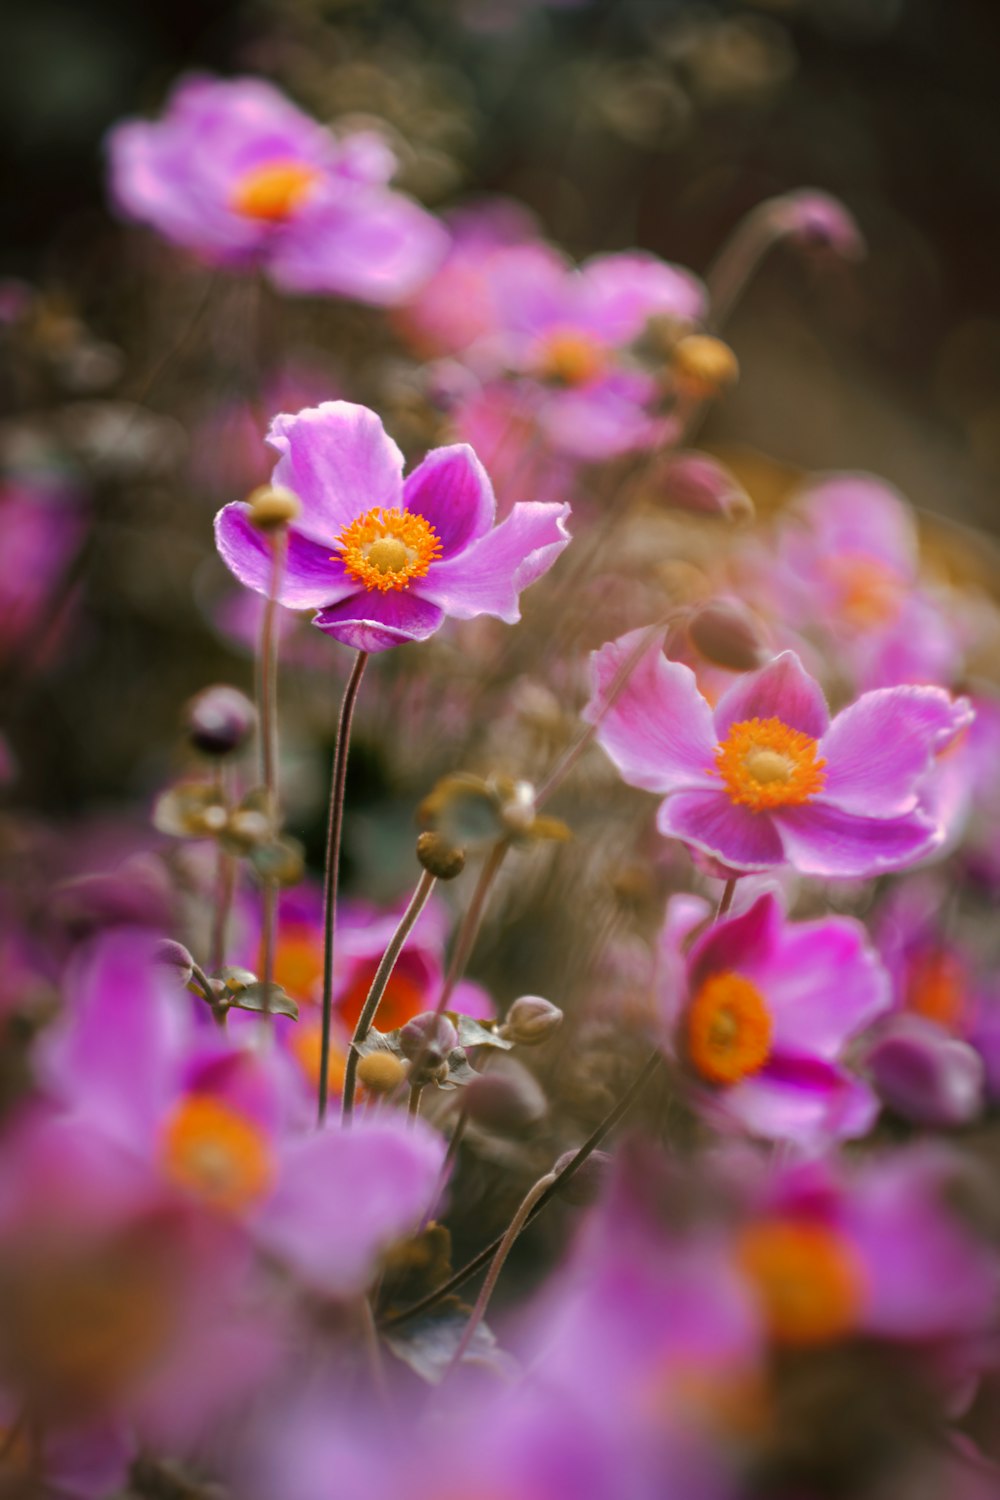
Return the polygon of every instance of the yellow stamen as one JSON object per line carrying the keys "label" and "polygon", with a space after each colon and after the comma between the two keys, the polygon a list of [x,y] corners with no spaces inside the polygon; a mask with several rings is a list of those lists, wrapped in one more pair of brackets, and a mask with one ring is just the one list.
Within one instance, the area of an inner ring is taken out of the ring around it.
{"label": "yellow stamen", "polygon": [[431,563],[441,555],[441,543],[435,530],[424,517],[416,513],[376,507],[343,528],[336,543],[347,573],[369,590],[376,589],[382,592],[406,588],[412,579],[425,576]]}
{"label": "yellow stamen", "polygon": [[586,334],[570,330],[551,333],[540,347],[537,364],[540,377],[571,388],[587,384],[602,374],[606,364],[606,354],[602,347]]}
{"label": "yellow stamen", "polygon": [[772,1020],[763,996],[750,981],[738,973],[728,971],[709,976],[691,1002],[687,1017],[687,1045],[690,1061],[702,1077],[715,1084],[731,1085],[760,1071],[770,1055]]}
{"label": "yellow stamen", "polygon": [[777,807],[800,805],[809,801],[825,784],[825,760],[817,758],[817,740],[790,727],[777,718],[754,719],[733,724],[727,737],[716,748],[716,770],[723,780],[732,801],[758,811]]}
{"label": "yellow stamen", "polygon": [[191,1094],[178,1105],[165,1124],[162,1145],[163,1162],[167,1175],[177,1186],[223,1210],[236,1212],[250,1205],[266,1192],[273,1178],[274,1168],[270,1146],[259,1127],[249,1119],[210,1095]]}
{"label": "yellow stamen", "polygon": [[864,1270],[854,1249],[841,1233],[824,1225],[802,1221],[776,1219],[746,1228],[740,1237],[736,1251],[742,1268],[756,1287],[773,1338],[781,1344],[802,1347],[832,1342],[849,1334],[857,1324],[864,1298]]}
{"label": "yellow stamen", "polygon": [[317,168],[296,160],[275,160],[249,170],[237,181],[230,200],[232,208],[242,216],[267,222],[282,222],[299,208],[312,191],[321,174]]}

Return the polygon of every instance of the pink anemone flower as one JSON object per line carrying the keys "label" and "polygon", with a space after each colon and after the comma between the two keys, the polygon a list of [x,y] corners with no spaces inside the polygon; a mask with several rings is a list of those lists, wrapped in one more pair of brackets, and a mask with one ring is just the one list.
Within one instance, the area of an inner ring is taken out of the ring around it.
{"label": "pink anemone flower", "polygon": [[[315,625],[346,645],[371,653],[431,636],[448,616],[465,621],[487,613],[512,624],[520,618],[519,593],[549,569],[568,542],[568,504],[527,502],[515,505],[506,520],[495,526],[495,500],[489,478],[472,449],[462,444],[433,450],[404,481],[402,455],[372,410],[339,400],[273,419],[267,440],[281,454],[272,478],[298,496],[302,512],[288,528],[288,547],[276,598],[290,609],[316,608]],[[216,541],[224,562],[243,584],[265,595],[271,586],[272,557],[270,541],[251,525],[246,503],[232,503],[216,517]]]}
{"label": "pink anemone flower", "polygon": [[927,809],[936,758],[972,719],[970,704],[937,687],[903,686],[867,692],[831,720],[822,689],[788,650],[759,670],[745,675],[726,691],[713,712],[689,668],[666,659],[658,642],[643,654],[623,687],[606,707],[611,688],[641,639],[636,631],[599,649],[593,659],[595,689],[586,713],[598,725],[597,738],[628,783],[664,796],[657,820],[660,833],[681,840],[731,875],[786,866],[820,877],[864,877],[910,865],[942,845],[946,831]]}

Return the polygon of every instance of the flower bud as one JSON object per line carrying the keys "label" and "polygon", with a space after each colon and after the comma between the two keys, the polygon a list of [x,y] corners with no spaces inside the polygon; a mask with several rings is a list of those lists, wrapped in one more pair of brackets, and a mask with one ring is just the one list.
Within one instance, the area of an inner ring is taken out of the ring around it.
{"label": "flower bud", "polygon": [[727,520],[752,518],[754,508],[750,497],[728,470],[708,455],[695,451],[689,451],[678,455],[670,461],[657,477],[660,498],[669,506],[694,513],[720,516]]}
{"label": "flower bud", "polygon": [[673,353],[673,370],[678,384],[684,392],[697,400],[707,400],[718,396],[738,380],[739,366],[732,349],[721,340],[710,335],[690,334],[678,342]]}
{"label": "flower bud", "polygon": [[405,1057],[412,1061],[419,1057],[428,1068],[432,1069],[447,1060],[449,1054],[458,1045],[458,1034],[455,1027],[446,1015],[428,1011],[416,1016],[403,1027],[399,1034],[400,1049]]}
{"label": "flower bud", "polygon": [[179,974],[182,984],[186,985],[192,978],[194,961],[188,949],[174,940],[164,939],[159,942],[155,951],[156,962],[173,969]]}
{"label": "flower bud", "polygon": [[250,509],[250,523],[261,531],[274,530],[296,520],[301,512],[301,504],[298,497],[289,490],[278,486],[264,485],[254,490],[246,499]]}
{"label": "flower bud", "polygon": [[391,1093],[405,1080],[407,1071],[404,1063],[391,1052],[373,1052],[359,1059],[357,1070],[357,1079],[370,1093],[384,1095]]}
{"label": "flower bud", "polygon": [[563,1013],[558,1007],[542,997],[529,995],[520,997],[513,1002],[499,1030],[501,1037],[518,1045],[534,1045],[545,1041],[562,1023]]}
{"label": "flower bud", "polygon": [[734,672],[745,672],[758,669],[768,661],[771,655],[764,640],[760,625],[751,611],[737,600],[718,598],[709,601],[695,610],[688,622],[688,636],[700,655],[709,663]]}
{"label": "flower bud", "polygon": [[[612,1159],[608,1153],[596,1149],[582,1162],[580,1166],[558,1191],[568,1201],[578,1206],[586,1206],[598,1196],[604,1185]],[[576,1151],[572,1150],[564,1153],[556,1162],[553,1171],[559,1177],[576,1155]]]}
{"label": "flower bud", "polygon": [[865,240],[854,218],[840,201],[828,194],[812,189],[792,193],[774,201],[775,216],[786,236],[803,249],[833,252],[845,259],[855,261],[862,259],[866,252]]}
{"label": "flower bud", "polygon": [[464,1093],[465,1109],[473,1122],[487,1130],[502,1134],[516,1134],[536,1124],[545,1114],[547,1107],[545,1095],[534,1076],[525,1068],[506,1058],[487,1072],[480,1074],[467,1086]]}
{"label": "flower bud", "polygon": [[885,1104],[897,1114],[916,1125],[934,1128],[962,1126],[978,1116],[983,1104],[984,1071],[981,1057],[971,1046],[950,1036],[935,1024],[915,1016],[899,1016],[890,1021],[866,1053],[865,1061],[875,1088]]}
{"label": "flower bud", "polygon": [[222,684],[206,688],[189,701],[184,712],[185,729],[194,748],[205,755],[216,757],[228,756],[241,749],[254,732],[257,724],[257,711],[248,697],[235,687]]}
{"label": "flower bud", "polygon": [[425,831],[418,836],[416,848],[417,857],[424,870],[438,879],[447,881],[455,878],[463,872],[466,860],[463,850],[455,846],[445,836],[433,831]]}

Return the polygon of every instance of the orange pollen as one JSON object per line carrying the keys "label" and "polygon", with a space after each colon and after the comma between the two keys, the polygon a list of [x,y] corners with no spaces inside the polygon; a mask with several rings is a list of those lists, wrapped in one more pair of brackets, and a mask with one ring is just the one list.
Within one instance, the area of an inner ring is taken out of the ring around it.
{"label": "orange pollen", "polygon": [[162,1153],[166,1174],[175,1185],[223,1210],[238,1212],[263,1196],[273,1180],[274,1166],[271,1149],[258,1127],[248,1118],[207,1094],[192,1094],[177,1106],[165,1124],[162,1141]]}
{"label": "orange pollen", "polygon": [[824,772],[825,760],[817,758],[817,741],[804,733],[794,730],[778,718],[754,719],[733,723],[727,737],[715,748],[716,772],[722,777],[732,801],[756,811],[806,803],[824,787],[826,779]]}
{"label": "orange pollen", "polygon": [[731,1085],[760,1071],[770,1055],[772,1020],[763,997],[750,981],[738,973],[727,971],[710,976],[695,995],[687,1014],[687,1050],[691,1063],[702,1077],[715,1084]]}
{"label": "orange pollen", "polygon": [[383,592],[404,589],[412,579],[425,576],[430,564],[441,556],[441,545],[437,533],[424,517],[416,513],[376,507],[343,528],[336,544],[347,573],[369,590],[377,589]]}
{"label": "orange pollen", "polygon": [[230,205],[238,213],[248,218],[277,223],[288,219],[311,193],[320,175],[318,169],[297,160],[275,160],[250,169],[240,177],[231,195]]}
{"label": "orange pollen", "polygon": [[848,1335],[857,1324],[865,1293],[864,1270],[854,1249],[840,1233],[821,1224],[779,1219],[759,1223],[743,1231],[736,1246],[740,1267],[756,1287],[773,1338],[780,1344],[801,1347],[829,1343]]}
{"label": "orange pollen", "polygon": [[606,353],[594,340],[585,334],[569,330],[550,334],[542,344],[538,356],[538,372],[542,378],[561,385],[576,387],[589,383],[602,374],[606,364]]}
{"label": "orange pollen", "polygon": [[906,990],[906,1003],[908,1009],[951,1030],[956,1030],[962,1021],[965,1009],[965,984],[962,966],[955,956],[942,949],[929,954],[914,966],[907,977]]}
{"label": "orange pollen", "polygon": [[859,555],[850,555],[831,560],[827,565],[828,575],[841,592],[841,608],[848,623],[862,630],[886,625],[898,616],[902,603],[903,587],[899,578],[884,564],[875,559]]}

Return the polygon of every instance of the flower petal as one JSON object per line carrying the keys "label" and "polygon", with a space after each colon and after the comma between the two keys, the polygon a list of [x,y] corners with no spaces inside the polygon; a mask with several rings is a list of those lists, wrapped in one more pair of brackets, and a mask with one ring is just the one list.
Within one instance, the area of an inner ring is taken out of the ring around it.
{"label": "flower petal", "polygon": [[805,670],[795,652],[785,651],[764,667],[739,679],[722,697],[715,711],[715,725],[719,740],[724,740],[733,724],[755,718],[777,718],[790,727],[818,740],[826,732],[829,722],[828,708],[820,687]]}
{"label": "flower petal", "polygon": [[766,892],[738,915],[715,923],[693,944],[688,961],[688,984],[692,993],[696,992],[711,974],[732,970],[737,971],[756,981],[762,969],[766,969],[779,941],[783,914],[780,902],[772,892]]}
{"label": "flower petal", "polygon": [[931,765],[934,753],[948,744],[974,717],[967,700],[955,700],[943,689],[934,687],[900,686],[868,692],[836,716],[820,745],[820,753],[827,760],[825,785],[817,800],[848,812],[874,818],[896,817],[914,810],[918,802],[918,781]]}
{"label": "flower petal", "polygon": [[664,656],[662,631],[653,635],[646,650],[641,649],[649,631],[633,631],[593,653],[591,660],[592,694],[583,716],[587,722],[598,725],[596,738],[628,784],[661,794],[694,787],[716,790],[712,778],[716,740],[709,706],[698,689],[691,669]]}
{"label": "flower petal", "polygon": [[280,454],[273,476],[274,483],[292,490],[302,503],[302,511],[295,528],[322,544],[333,543],[347,524],[377,506],[392,508],[401,504],[403,457],[397,446],[386,433],[377,415],[366,407],[343,401],[331,401],[291,414],[275,416],[266,440]]}
{"label": "flower petal", "polygon": [[395,305],[412,295],[432,274],[446,254],[449,236],[436,219],[408,197],[380,188],[354,184],[348,192],[317,199],[315,208],[307,206],[275,241],[269,265],[276,284],[289,291],[333,293],[381,306]]}
{"label": "flower petal", "polygon": [[[319,543],[289,526],[285,561],[281,574],[277,597],[281,604],[291,609],[320,608],[338,603],[356,590],[357,584],[348,577],[339,558],[330,552],[330,543]],[[249,505],[237,501],[225,507],[217,514],[215,522],[216,545],[223,560],[238,580],[246,586],[266,596],[270,593],[272,572],[272,553],[269,538],[249,522]]]}
{"label": "flower petal", "polygon": [[880,1105],[869,1087],[846,1071],[819,1060],[776,1053],[761,1072],[726,1091],[719,1099],[720,1111],[752,1134],[765,1139],[791,1141],[812,1149],[828,1141],[865,1136],[877,1117]]}
{"label": "flower petal", "polygon": [[420,514],[432,525],[441,542],[443,557],[447,558],[490,530],[494,524],[496,504],[490,479],[474,450],[467,443],[433,449],[404,482],[404,503],[407,510]]}
{"label": "flower petal", "polygon": [[359,591],[337,605],[321,611],[314,617],[313,624],[345,645],[370,653],[376,653],[407,642],[425,640],[439,628],[445,617],[443,611],[409,591],[373,591]]}
{"label": "flower petal", "polygon": [[847,1041],[892,1007],[892,991],[889,977],[869,945],[862,925],[850,918],[831,918],[783,925],[776,948],[758,977],[774,1022],[774,1049],[817,1054],[832,1061]]}
{"label": "flower petal", "polygon": [[567,504],[529,503],[517,503],[506,520],[454,556],[431,565],[425,578],[414,581],[413,590],[424,600],[439,607],[444,613],[458,619],[471,619],[480,614],[492,614],[511,624],[520,618],[519,593],[547,571],[571,539],[565,525],[571,509]]}
{"label": "flower petal", "polygon": [[714,857],[723,865],[736,872],[764,870],[787,862],[781,839],[769,815],[755,812],[731,802],[723,791],[682,791],[667,799],[660,808],[656,825],[665,836],[677,838]]}
{"label": "flower petal", "polygon": [[862,878],[886,871],[904,868],[927,855],[942,843],[944,833],[938,826],[917,813],[898,819],[863,818],[817,802],[797,807],[776,809],[771,816],[779,831],[789,863],[803,873],[817,876]]}

